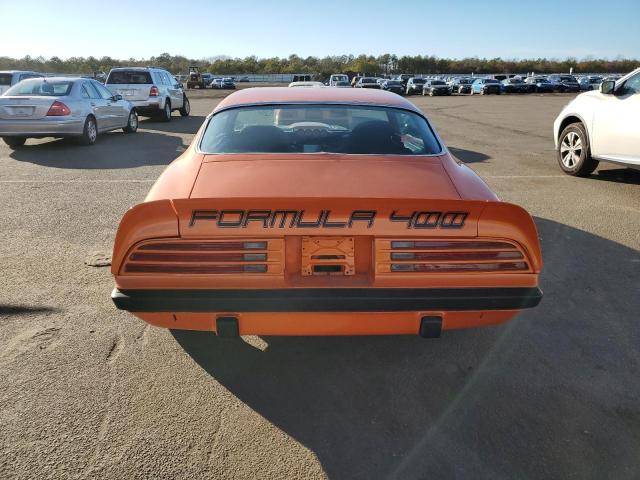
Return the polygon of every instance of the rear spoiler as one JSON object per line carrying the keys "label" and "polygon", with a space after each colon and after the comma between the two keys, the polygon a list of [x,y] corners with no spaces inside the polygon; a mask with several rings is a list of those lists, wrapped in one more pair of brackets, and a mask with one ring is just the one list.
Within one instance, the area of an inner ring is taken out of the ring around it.
{"label": "rear spoiler", "polygon": [[125,214],[118,229],[112,259],[112,273],[116,274],[127,252],[138,242],[154,238],[184,238],[279,237],[288,235],[309,236],[362,236],[404,238],[468,238],[479,237],[508,239],[517,242],[529,257],[533,271],[538,273],[542,266],[539,242],[536,227],[531,217],[523,208],[509,203],[489,201],[369,198],[287,198],[248,198],[157,200],[136,205]]}

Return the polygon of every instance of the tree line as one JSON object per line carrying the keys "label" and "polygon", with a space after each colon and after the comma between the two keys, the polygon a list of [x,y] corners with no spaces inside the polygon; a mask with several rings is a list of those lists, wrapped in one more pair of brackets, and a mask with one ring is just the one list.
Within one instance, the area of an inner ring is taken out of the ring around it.
{"label": "tree line", "polygon": [[201,71],[217,74],[269,74],[308,73],[324,77],[334,73],[364,73],[372,75],[402,73],[435,74],[448,73],[467,74],[512,73],[554,73],[569,72],[572,67],[574,73],[626,73],[640,66],[640,60],[619,58],[614,60],[589,58],[579,59],[574,58],[554,59],[539,58],[535,59],[469,58],[458,59],[440,58],[431,55],[401,56],[386,54],[377,56],[363,55],[347,55],[319,57],[291,55],[287,57],[260,58],[253,56],[242,58],[216,57],[205,59],[192,59],[182,56],[164,53],[147,59],[115,59],[111,57],[73,57],[62,59],[56,56],[49,58],[25,56],[19,59],[0,56],[0,70],[29,70],[59,73],[90,73],[102,71],[107,72],[113,67],[128,66],[156,66],[164,68],[175,74],[187,73],[190,65],[198,65]]}

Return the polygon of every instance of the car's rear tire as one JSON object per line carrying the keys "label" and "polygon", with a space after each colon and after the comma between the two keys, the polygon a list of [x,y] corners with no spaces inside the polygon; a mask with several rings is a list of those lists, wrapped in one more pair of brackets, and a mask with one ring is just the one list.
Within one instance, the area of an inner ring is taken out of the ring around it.
{"label": "car's rear tire", "polygon": [[183,98],[183,106],[179,111],[180,115],[184,117],[189,116],[190,112],[190,103],[186,95]]}
{"label": "car's rear tire", "polygon": [[134,133],[137,131],[138,127],[138,117],[136,112],[135,109],[132,109],[129,114],[128,121],[127,125],[123,128],[124,133],[131,134],[129,133]]}
{"label": "car's rear tire", "polygon": [[164,106],[163,111],[160,116],[161,121],[166,122],[170,122],[171,120],[171,113],[172,113],[170,100],[167,99]]}
{"label": "car's rear tire", "polygon": [[81,136],[77,138],[77,143],[81,145],[89,146],[95,144],[98,134],[96,119],[92,116],[88,116],[85,121],[83,132]]}
{"label": "car's rear tire", "polygon": [[21,147],[25,144],[27,137],[3,137],[3,142],[7,145],[12,149],[17,149]]}
{"label": "car's rear tire", "polygon": [[559,146],[557,152],[557,157],[560,167],[564,173],[574,176],[586,176],[592,173],[597,167],[599,162],[591,157],[589,141],[588,136],[584,127],[581,123],[573,123],[564,128],[559,138]]}

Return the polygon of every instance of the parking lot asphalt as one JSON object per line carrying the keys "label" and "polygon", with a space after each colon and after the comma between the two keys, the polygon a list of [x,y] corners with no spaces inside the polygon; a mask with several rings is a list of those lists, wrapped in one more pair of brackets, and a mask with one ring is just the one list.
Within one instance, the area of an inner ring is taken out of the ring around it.
{"label": "parking lot asphalt", "polygon": [[541,284],[546,296],[541,304],[505,325],[445,333],[439,341],[408,337],[279,338],[248,337],[242,340],[220,340],[213,336],[157,329],[114,307],[109,297],[113,284],[108,268],[86,265],[96,255],[109,254],[119,220],[128,207],[142,200],[162,169],[180,154],[224,92],[198,92],[191,96],[192,116],[164,123],[142,120],[138,134],[109,133],[92,147],[82,147],[58,140],[28,140],[26,148],[13,152],[0,143],[0,276],[0,478],[176,478],[257,478],[408,479],[429,478],[634,479],[640,474],[640,173],[608,165],[583,180],[564,175],[556,164],[551,133],[552,122],[570,95],[540,95],[485,97],[410,97],[426,112],[453,153],[477,171],[503,200],[523,205],[535,218],[541,239],[545,264]]}

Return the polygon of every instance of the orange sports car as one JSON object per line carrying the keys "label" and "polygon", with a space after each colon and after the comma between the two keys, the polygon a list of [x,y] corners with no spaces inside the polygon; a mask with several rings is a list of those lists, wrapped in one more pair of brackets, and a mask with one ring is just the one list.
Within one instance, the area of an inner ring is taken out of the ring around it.
{"label": "orange sports car", "polygon": [[522,207],[502,202],[472,170],[452,157],[425,116],[412,103],[393,93],[368,89],[311,88],[250,88],[224,98],[206,120],[188,149],[163,172],[144,202],[131,208],[121,221],[113,248],[112,269],[116,285],[111,297],[117,306],[158,327],[213,331],[220,336],[255,335],[325,335],[418,334],[424,337],[439,337],[442,330],[480,326],[507,321],[523,309],[537,306],[543,295],[537,284],[542,262],[536,228],[530,215]]}

